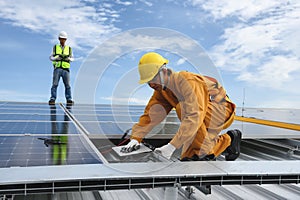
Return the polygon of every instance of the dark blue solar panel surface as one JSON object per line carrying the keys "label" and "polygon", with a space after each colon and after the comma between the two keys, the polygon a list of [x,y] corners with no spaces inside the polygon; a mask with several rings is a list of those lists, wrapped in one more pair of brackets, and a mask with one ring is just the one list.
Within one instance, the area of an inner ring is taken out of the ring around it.
{"label": "dark blue solar panel surface", "polygon": [[[140,116],[138,115],[128,117],[128,116],[120,116],[115,117],[111,115],[82,115],[76,114],[76,119],[80,121],[105,121],[103,122],[110,121],[116,121],[116,120],[120,122],[126,122],[131,121],[136,122],[138,121]],[[1,114],[0,116],[1,118]]]}
{"label": "dark blue solar panel surface", "polygon": [[[67,117],[62,113],[63,114],[57,114],[53,116],[52,114],[15,114],[6,114],[0,113],[0,122],[3,121],[40,121],[65,121]],[[68,118],[67,120],[69,120]]]}
{"label": "dark blue solar panel surface", "polygon": [[[0,136],[0,167],[9,167],[18,166],[22,167],[33,166],[58,165],[75,164],[90,164],[101,163],[100,159],[98,158],[96,154],[82,137],[83,136],[68,136],[67,134],[64,136],[52,136],[39,138],[34,136]],[[47,138],[49,142],[45,143]],[[52,143],[49,141],[54,141]]]}
{"label": "dark blue solar panel surface", "polygon": [[[143,114],[145,106],[111,106],[107,105],[85,106],[75,106],[73,110],[73,114],[90,134],[103,134],[107,135],[116,134],[123,134],[127,129],[131,128],[134,123],[138,122],[139,117]],[[236,121],[227,129],[232,129],[239,128],[243,133],[243,138],[281,138],[290,137],[299,138],[300,136],[299,131],[295,131],[250,123],[244,123]],[[246,108],[243,114],[247,117],[252,117],[286,122],[299,124],[300,114],[300,109],[266,109]],[[174,110],[172,110],[169,114],[164,122],[153,130],[150,134],[175,134],[180,126],[180,122]],[[241,115],[241,108],[237,108],[237,115]],[[226,133],[227,130],[224,130],[220,133]]]}
{"label": "dark blue solar panel surface", "polygon": [[[45,104],[23,103],[0,102],[0,167],[21,166],[51,165],[60,164],[84,164],[101,163],[99,158],[92,148],[89,143],[75,124],[73,119],[76,119],[89,134],[103,134],[107,135],[114,134],[119,134],[120,136],[135,123],[144,112],[144,106],[120,106],[98,105],[94,106],[88,105],[76,105],[68,110],[74,118],[69,119],[68,115],[60,105],[52,106]],[[280,138],[286,133],[296,135],[300,135],[294,132],[271,127],[253,124],[236,122],[229,128],[240,128],[243,132],[243,137],[257,137],[262,134],[266,137],[272,136]],[[290,123],[289,118],[299,119],[299,110],[248,110],[244,114],[260,118],[267,118],[271,115],[275,117],[277,112],[281,116],[276,118],[280,119],[287,118]],[[173,109],[164,122],[153,129],[152,133],[157,134],[176,134],[180,123]],[[48,143],[44,144],[45,141],[51,141]]]}
{"label": "dark blue solar panel surface", "polygon": [[9,122],[0,122],[0,135],[3,134],[78,134],[78,131],[73,123],[69,121],[63,122],[53,122],[55,121],[49,122],[44,121],[38,122],[17,122],[11,121]]}
{"label": "dark blue solar panel surface", "polygon": [[[61,106],[49,106],[46,104],[22,103],[0,102],[0,167],[9,167],[18,166],[22,167],[33,166],[58,165],[83,164],[89,164],[102,163],[97,154],[93,149],[87,140],[78,129]],[[67,111],[72,112],[71,107]]]}
{"label": "dark blue solar panel surface", "polygon": [[[133,126],[138,121],[140,117],[144,112],[145,106],[112,106],[106,105],[84,106],[80,105],[80,106],[75,105],[72,110],[72,113],[75,117],[84,127],[90,134],[97,134],[114,135],[118,134],[122,135],[125,131]],[[171,111],[165,121],[151,132],[153,134],[174,134],[177,132],[180,122],[175,112],[176,111]]]}
{"label": "dark blue solar panel surface", "polygon": [[[111,123],[101,122],[81,122],[81,123],[90,134],[103,134],[107,135],[114,134],[124,134],[125,131],[133,126],[134,123],[121,123],[115,122]],[[160,124],[153,129],[151,133],[154,134],[175,134],[179,128],[179,124]]]}
{"label": "dark blue solar panel surface", "polygon": [[19,106],[10,106],[0,105],[0,113],[3,114],[49,114],[51,108],[52,111],[52,109],[56,109],[56,114],[64,114],[64,111],[57,106],[53,107],[53,106],[51,107],[47,106],[49,107],[26,107],[26,108]]}

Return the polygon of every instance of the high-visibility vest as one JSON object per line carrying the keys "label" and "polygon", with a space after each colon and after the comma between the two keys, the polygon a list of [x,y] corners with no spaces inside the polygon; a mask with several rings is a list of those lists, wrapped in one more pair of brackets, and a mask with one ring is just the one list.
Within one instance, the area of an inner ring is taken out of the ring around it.
{"label": "high-visibility vest", "polygon": [[[58,44],[56,44],[53,48],[53,56],[61,55],[66,56],[70,56],[72,55],[72,51],[71,47],[67,46],[63,47],[65,48],[63,50],[62,47]],[[63,60],[59,61],[53,61],[53,65],[56,69],[57,68],[61,67],[66,69],[70,68],[70,61],[66,61]]]}

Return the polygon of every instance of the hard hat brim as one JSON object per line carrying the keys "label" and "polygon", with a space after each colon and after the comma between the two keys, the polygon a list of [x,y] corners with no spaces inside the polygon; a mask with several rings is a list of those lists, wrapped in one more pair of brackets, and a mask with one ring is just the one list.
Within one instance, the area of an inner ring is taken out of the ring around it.
{"label": "hard hat brim", "polygon": [[153,79],[157,74],[155,74],[155,75],[148,78],[147,79],[139,80],[139,84],[142,84],[147,83]]}
{"label": "hard hat brim", "polygon": [[158,73],[161,67],[162,66],[160,66],[156,64],[142,64],[144,65],[140,65],[139,68],[140,69],[142,68],[150,70],[148,69],[154,69],[154,71],[151,70],[146,72],[147,74],[147,76],[145,76],[141,75],[141,71],[140,73],[140,77],[139,84],[142,84],[147,83],[153,79]]}

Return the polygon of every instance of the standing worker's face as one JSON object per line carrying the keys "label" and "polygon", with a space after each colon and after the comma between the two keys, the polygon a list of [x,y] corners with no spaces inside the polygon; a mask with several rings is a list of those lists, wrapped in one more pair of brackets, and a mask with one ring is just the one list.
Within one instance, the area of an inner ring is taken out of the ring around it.
{"label": "standing worker's face", "polygon": [[59,38],[59,39],[61,46],[64,46],[66,41],[66,39],[64,38]]}

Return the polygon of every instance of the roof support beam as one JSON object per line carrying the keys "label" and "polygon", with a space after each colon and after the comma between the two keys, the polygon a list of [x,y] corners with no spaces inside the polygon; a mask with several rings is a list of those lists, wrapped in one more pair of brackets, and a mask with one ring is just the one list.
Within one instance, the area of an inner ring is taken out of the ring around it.
{"label": "roof support beam", "polygon": [[165,187],[189,186],[232,185],[272,184],[289,184],[291,183],[298,184],[300,177],[300,161],[237,161],[233,162],[215,161],[207,162],[175,162],[145,163],[120,163],[96,165],[47,166],[43,167],[11,168],[0,168],[0,194],[18,194],[51,193],[71,191],[84,191],[130,189],[152,188]]}

